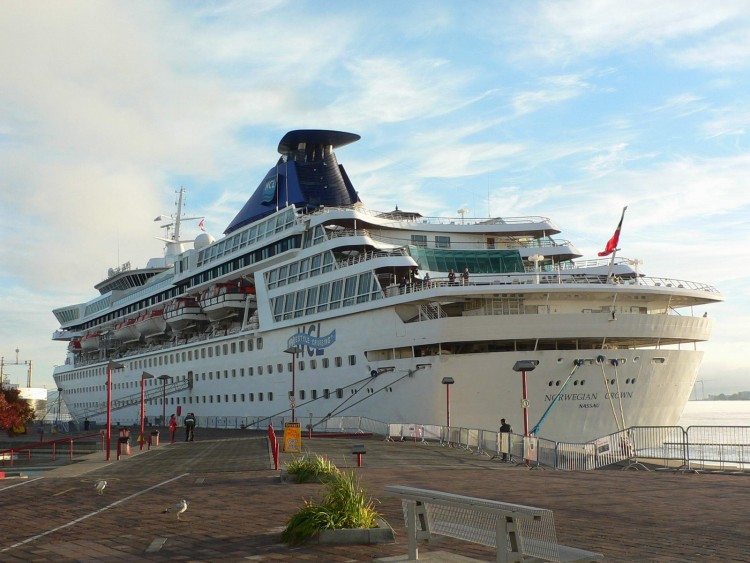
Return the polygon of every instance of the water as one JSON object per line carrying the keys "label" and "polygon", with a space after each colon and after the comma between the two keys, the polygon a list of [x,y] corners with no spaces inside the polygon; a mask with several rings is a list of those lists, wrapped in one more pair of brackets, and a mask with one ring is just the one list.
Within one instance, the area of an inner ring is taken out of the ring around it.
{"label": "water", "polygon": [[750,401],[688,401],[678,425],[684,428],[691,426],[750,426]]}

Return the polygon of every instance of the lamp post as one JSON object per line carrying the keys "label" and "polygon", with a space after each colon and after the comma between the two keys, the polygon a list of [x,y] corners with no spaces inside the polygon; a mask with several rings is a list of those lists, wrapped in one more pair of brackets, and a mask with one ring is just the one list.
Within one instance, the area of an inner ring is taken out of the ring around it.
{"label": "lamp post", "polygon": [[125,369],[124,365],[114,361],[110,360],[107,365],[107,402],[106,425],[106,461],[110,461],[111,437],[111,415],[112,393],[112,371],[118,369]]}
{"label": "lamp post", "polygon": [[522,399],[521,403],[524,415],[524,436],[528,436],[528,410],[529,402],[527,398],[527,382],[526,375],[528,371],[533,371],[537,365],[537,361],[533,360],[521,360],[516,362],[513,367],[514,371],[522,373]]}
{"label": "lamp post", "polygon": [[144,371],[142,374],[140,384],[141,395],[140,400],[140,425],[139,450],[143,450],[145,427],[145,380],[154,378],[154,376]]}
{"label": "lamp post", "polygon": [[292,378],[291,395],[290,402],[292,422],[295,422],[295,405],[296,399],[295,380],[296,355],[301,352],[302,352],[302,348],[295,346],[290,346],[283,352],[287,353],[292,354],[293,361],[292,364]]}
{"label": "lamp post", "polygon": [[447,410],[447,417],[446,415],[447,423],[447,427],[450,428],[450,385],[454,384],[454,379],[451,377],[443,377],[441,383],[446,386]]}
{"label": "lamp post", "polygon": [[157,378],[160,380],[162,380],[163,384],[162,403],[163,409],[162,424],[166,425],[166,385],[167,381],[172,379],[172,377],[168,375],[162,375]]}

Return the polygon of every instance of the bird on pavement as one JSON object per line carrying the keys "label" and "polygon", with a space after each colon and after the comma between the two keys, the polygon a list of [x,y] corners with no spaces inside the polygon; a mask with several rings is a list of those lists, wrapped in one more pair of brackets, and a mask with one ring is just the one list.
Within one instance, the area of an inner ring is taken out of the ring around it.
{"label": "bird on pavement", "polygon": [[164,513],[173,512],[177,514],[177,519],[180,520],[180,515],[186,511],[189,503],[184,499],[183,499],[178,502],[172,506],[162,511]]}
{"label": "bird on pavement", "polygon": [[97,494],[102,495],[105,488],[107,484],[107,480],[100,480],[95,483],[95,490],[99,493]]}

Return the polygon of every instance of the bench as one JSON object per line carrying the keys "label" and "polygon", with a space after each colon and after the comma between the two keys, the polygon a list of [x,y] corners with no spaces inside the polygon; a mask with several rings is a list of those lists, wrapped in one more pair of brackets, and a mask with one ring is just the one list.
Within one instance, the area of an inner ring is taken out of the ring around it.
{"label": "bench", "polygon": [[545,509],[404,486],[389,485],[385,487],[385,491],[401,499],[408,536],[409,560],[418,560],[417,540],[428,540],[434,535],[446,536],[496,548],[496,562],[501,563],[521,563],[545,561],[560,562],[590,562],[603,560],[602,554],[560,545],[557,542],[552,511]]}

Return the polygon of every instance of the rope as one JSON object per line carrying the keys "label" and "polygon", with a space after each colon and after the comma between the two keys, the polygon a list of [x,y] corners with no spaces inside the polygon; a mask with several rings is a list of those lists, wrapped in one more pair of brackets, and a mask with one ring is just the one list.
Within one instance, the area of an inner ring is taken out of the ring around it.
{"label": "rope", "polygon": [[606,374],[604,370],[604,363],[605,359],[604,356],[598,356],[596,361],[600,365],[603,378],[612,411],[613,417],[618,431],[622,430],[620,423],[617,416],[614,404],[609,387],[609,385]]}

